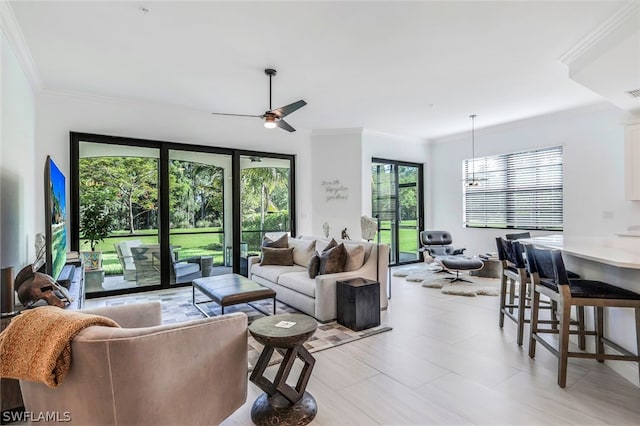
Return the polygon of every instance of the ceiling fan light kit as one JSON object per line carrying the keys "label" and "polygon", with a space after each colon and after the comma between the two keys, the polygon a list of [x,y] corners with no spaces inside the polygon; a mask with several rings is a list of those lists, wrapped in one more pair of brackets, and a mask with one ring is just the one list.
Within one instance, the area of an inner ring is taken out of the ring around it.
{"label": "ceiling fan light kit", "polygon": [[296,130],[286,122],[283,118],[288,115],[296,111],[306,105],[305,101],[301,100],[276,109],[272,109],[272,77],[276,75],[277,71],[271,68],[264,69],[264,73],[269,77],[269,110],[261,115],[233,114],[225,113],[211,113],[214,115],[238,116],[247,117],[257,117],[263,119],[265,128],[272,129],[278,127],[289,132],[293,132]]}

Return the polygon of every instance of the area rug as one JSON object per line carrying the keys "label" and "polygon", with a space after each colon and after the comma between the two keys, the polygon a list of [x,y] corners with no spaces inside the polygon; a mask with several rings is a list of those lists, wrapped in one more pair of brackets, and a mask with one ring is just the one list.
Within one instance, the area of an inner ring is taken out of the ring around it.
{"label": "area rug", "polygon": [[[185,288],[171,289],[137,294],[87,300],[84,307],[88,309],[105,306],[113,306],[125,304],[158,301],[162,302],[162,324],[177,323],[204,317],[192,304],[192,290],[189,286]],[[307,350],[312,353],[324,350],[384,332],[392,330],[387,324],[357,332],[349,329],[334,321],[326,324],[319,323],[318,328],[314,334],[304,345]],[[246,304],[240,304],[224,308],[226,313],[243,312],[248,316],[249,323],[265,315]],[[248,351],[249,371],[252,370],[261,352],[263,347],[249,335],[248,342]],[[198,305],[210,315],[220,315],[221,308],[216,303],[212,302]],[[276,301],[276,314],[295,313],[301,313],[295,309],[281,302]],[[273,308],[273,302],[269,299],[250,303],[269,313]],[[269,365],[277,364],[282,360],[282,356],[275,350]],[[196,293],[196,301],[207,301],[206,296]]]}
{"label": "area rug", "polygon": [[456,295],[472,297],[483,295],[488,296],[498,296],[500,292],[500,281],[499,279],[470,276],[468,272],[461,272],[460,275],[472,281],[471,283],[458,281],[452,284],[450,278],[454,276],[446,272],[437,272],[442,268],[436,267],[432,264],[415,264],[410,266],[398,268],[398,271],[394,272],[394,276],[404,277],[407,282],[420,283],[423,287],[441,289],[442,294]]}

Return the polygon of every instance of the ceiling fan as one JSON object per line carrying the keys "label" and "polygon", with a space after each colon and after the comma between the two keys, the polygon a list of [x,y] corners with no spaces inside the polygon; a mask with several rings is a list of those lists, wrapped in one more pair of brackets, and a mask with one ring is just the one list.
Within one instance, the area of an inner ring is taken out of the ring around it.
{"label": "ceiling fan", "polygon": [[280,108],[272,109],[272,77],[276,75],[277,71],[274,69],[268,68],[264,70],[265,74],[269,76],[269,110],[261,115],[235,114],[223,113],[211,113],[214,115],[236,116],[245,117],[257,117],[264,120],[264,126],[267,128],[273,128],[277,127],[293,133],[296,130],[286,122],[283,118],[307,104],[303,99]]}

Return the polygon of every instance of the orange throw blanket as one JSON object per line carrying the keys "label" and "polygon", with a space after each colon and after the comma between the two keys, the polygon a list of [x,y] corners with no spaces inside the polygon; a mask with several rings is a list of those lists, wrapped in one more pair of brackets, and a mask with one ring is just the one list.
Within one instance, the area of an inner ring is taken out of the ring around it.
{"label": "orange throw blanket", "polygon": [[79,311],[70,311],[51,306],[44,306],[33,309],[26,310],[14,318],[7,327],[0,335],[0,377],[11,378],[45,383],[49,387],[55,388],[60,384],[68,372],[71,364],[71,342],[75,335],[87,327],[97,325],[119,327],[117,323],[110,319],[102,316],[86,314]]}

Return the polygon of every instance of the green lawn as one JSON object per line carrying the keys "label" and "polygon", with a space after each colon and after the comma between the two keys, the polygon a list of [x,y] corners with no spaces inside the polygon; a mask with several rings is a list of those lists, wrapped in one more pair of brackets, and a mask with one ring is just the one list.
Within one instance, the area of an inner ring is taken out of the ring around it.
{"label": "green lawn", "polygon": [[[416,253],[419,247],[418,240],[418,235],[415,228],[400,228],[399,232],[400,234],[400,251],[407,253]],[[382,220],[381,225],[380,243],[390,244],[391,238],[391,232],[383,230],[390,227],[390,223]],[[406,220],[402,222],[402,226],[416,226],[416,221],[408,221]]]}
{"label": "green lawn", "polygon": [[[222,265],[224,261],[224,242],[222,233],[212,233],[221,231],[217,226],[213,228],[177,229],[171,230],[170,242],[172,246],[179,247],[176,251],[179,259],[206,255],[213,256],[215,265]],[[103,267],[107,275],[122,275],[122,269],[116,254],[114,244],[125,240],[139,240],[144,244],[158,244],[158,230],[148,230],[136,231],[135,235],[131,236],[128,231],[117,231],[96,246],[96,250],[103,252]],[[90,251],[87,243],[81,242],[81,251]]]}
{"label": "green lawn", "polygon": [[[172,229],[170,239],[172,246],[179,247],[176,251],[179,259],[201,256],[213,256],[215,265],[224,265],[224,239],[219,226],[210,228],[190,228]],[[107,275],[118,275],[122,274],[121,266],[116,254],[114,244],[126,240],[139,240],[144,244],[158,244],[158,232],[155,228],[150,230],[137,230],[133,236],[127,231],[116,231],[102,242],[97,245],[97,251],[103,251],[103,267]],[[408,229],[400,228],[400,252],[415,253],[418,249],[418,243],[415,229]],[[382,230],[379,242],[390,244],[390,232]],[[81,242],[81,251],[90,251],[87,243]],[[416,221],[403,221],[403,225],[412,226]],[[388,222],[382,222],[381,228],[386,228],[390,226]]]}

